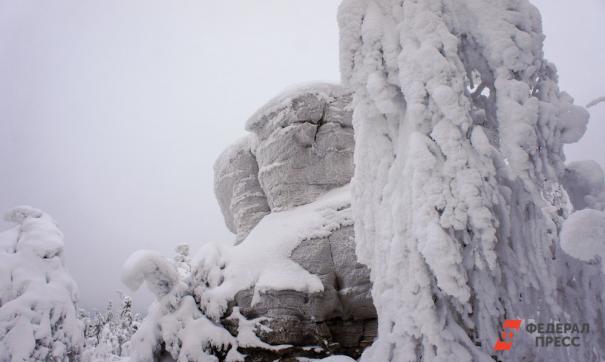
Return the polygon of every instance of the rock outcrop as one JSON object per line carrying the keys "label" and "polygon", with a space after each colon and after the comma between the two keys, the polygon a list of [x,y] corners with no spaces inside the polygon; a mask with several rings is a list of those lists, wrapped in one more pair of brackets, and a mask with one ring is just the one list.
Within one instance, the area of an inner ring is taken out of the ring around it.
{"label": "rock outcrop", "polygon": [[265,341],[274,345],[290,344],[298,347],[318,346],[318,351],[330,353],[339,353],[358,356],[367,345],[371,344],[376,332],[375,310],[369,292],[371,287],[368,270],[356,261],[352,226],[346,226],[323,238],[314,238],[303,241],[292,253],[291,259],[299,264],[308,271],[318,276],[324,285],[324,292],[310,294],[289,290],[271,290],[262,294],[256,302],[252,304],[253,292],[251,288],[237,294],[235,302],[243,315],[249,318],[265,317],[269,318],[266,324],[271,330],[263,332],[260,337]]}
{"label": "rock outcrop", "polygon": [[[348,184],[353,174],[353,151],[354,145],[351,108],[352,95],[349,91],[339,86],[323,84],[304,87],[288,91],[271,101],[251,117],[246,126],[251,134],[225,151],[215,165],[215,192],[229,229],[237,235],[237,242],[241,242],[264,216],[314,202],[329,190]],[[259,334],[262,340],[272,345],[292,345],[285,353],[258,349],[246,350],[251,360],[289,356],[323,356],[334,353],[341,353],[356,357],[372,342],[376,332],[376,313],[371,299],[369,271],[356,260],[353,226],[349,222],[333,230],[327,235],[302,235],[300,242],[289,258],[320,279],[324,288],[323,292],[313,293],[279,289],[264,291],[254,300],[254,287],[238,292],[233,303],[246,318],[267,317],[266,326]]]}
{"label": "rock outcrop", "polygon": [[229,230],[237,235],[237,242],[243,240],[254,226],[270,211],[265,194],[258,181],[258,166],[255,158],[251,151],[250,144],[251,139],[247,137],[242,139],[224,151],[214,165],[215,177],[215,193],[220,207],[225,219],[225,223]]}
{"label": "rock outcrop", "polygon": [[340,86],[321,84],[302,87],[285,92],[260,109],[246,124],[250,134],[227,149],[215,163],[215,192],[227,226],[236,235],[234,243],[205,243],[186,265],[151,251],[135,252],[124,264],[122,276],[125,284],[136,290],[144,281],[157,297],[131,341],[132,362],[144,362],[164,357],[195,362],[223,360],[231,362],[258,361],[294,361],[297,357],[318,358],[342,354],[357,358],[374,339],[377,331],[376,312],[371,298],[369,270],[356,260],[349,182],[353,174],[353,154],[354,142],[350,111],[351,93]]}
{"label": "rock outcrop", "polygon": [[241,241],[264,215],[272,211],[278,211],[309,203],[329,190],[349,183],[353,174],[353,154],[354,142],[351,107],[352,94],[342,87],[326,84],[307,86],[285,92],[257,111],[247,122],[246,129],[252,133],[241,139],[223,152],[215,164],[215,193],[229,230],[237,234],[237,240]]}
{"label": "rock outcrop", "polygon": [[[342,87],[323,84],[313,86],[308,86],[288,91],[277,97],[259,110],[248,120],[246,127],[251,133],[249,137],[237,143],[224,153],[215,165],[217,197],[224,212],[234,178],[247,185],[239,194],[234,192],[230,202],[238,202],[238,197],[245,194],[258,195],[258,190],[255,182],[244,181],[253,173],[257,173],[257,178],[271,211],[277,211],[312,202],[320,195],[333,188],[349,183],[353,173],[353,150],[354,144],[350,105],[353,95]],[[225,215],[226,223],[230,226],[237,218],[234,214],[241,210],[245,210],[251,203],[245,202],[239,207],[233,207]]]}

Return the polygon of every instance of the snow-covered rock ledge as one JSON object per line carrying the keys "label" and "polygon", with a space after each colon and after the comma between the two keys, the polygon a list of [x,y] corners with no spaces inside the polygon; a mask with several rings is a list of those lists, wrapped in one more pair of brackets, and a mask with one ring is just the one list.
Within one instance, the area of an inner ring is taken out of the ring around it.
{"label": "snow-covered rock ledge", "polygon": [[373,341],[376,331],[376,314],[370,295],[369,271],[356,261],[349,184],[353,171],[353,132],[351,124],[351,93],[338,85],[315,84],[288,90],[265,105],[247,121],[248,136],[238,141],[221,155],[215,165],[215,192],[229,229],[236,235],[235,243],[211,243],[204,245],[192,261],[177,263],[151,251],[138,251],[125,263],[123,277],[125,283],[135,289],[145,281],[158,298],[132,341],[132,357],[134,361],[147,361],[161,354],[191,361],[224,359],[228,361],[264,361],[290,357],[320,358],[335,354],[345,354],[356,358]]}

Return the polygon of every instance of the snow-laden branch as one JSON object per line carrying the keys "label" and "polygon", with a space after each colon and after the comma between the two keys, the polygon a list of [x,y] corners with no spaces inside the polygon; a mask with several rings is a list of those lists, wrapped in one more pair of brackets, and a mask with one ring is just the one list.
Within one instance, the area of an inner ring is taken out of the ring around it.
{"label": "snow-laden branch", "polygon": [[161,298],[172,290],[179,278],[178,271],[172,263],[159,253],[151,250],[139,250],[131,255],[124,264],[122,270],[122,282],[133,291],[138,290],[145,281],[150,290],[155,294],[157,298]]}
{"label": "snow-laden branch", "polygon": [[586,104],[586,108],[589,108],[597,105],[600,103],[605,103],[605,96],[601,97],[599,97]]}

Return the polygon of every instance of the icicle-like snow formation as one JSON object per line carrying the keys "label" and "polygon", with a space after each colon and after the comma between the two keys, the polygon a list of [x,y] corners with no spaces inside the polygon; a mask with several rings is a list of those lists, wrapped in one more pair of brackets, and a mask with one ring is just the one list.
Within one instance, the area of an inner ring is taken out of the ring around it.
{"label": "icicle-like snow formation", "polygon": [[63,257],[63,235],[51,217],[40,210],[27,206],[22,206],[14,209],[5,216],[6,220],[17,224],[13,227],[0,233],[0,361],[22,362],[33,361],[77,361],[84,342],[82,326],[77,317],[75,304],[77,300],[77,286],[65,268]]}
{"label": "icicle-like snow formation", "polygon": [[597,361],[604,356],[602,277],[597,267],[582,264],[562,253],[558,236],[563,220],[572,208],[560,181],[565,170],[563,144],[577,142],[585,131],[589,114],[558,88],[555,67],[543,59],[540,14],[525,0],[344,0],[338,13],[341,32],[341,72],[344,84],[354,89],[355,171],[353,182],[353,203],[358,259],[371,267],[374,300],[379,318],[378,340],[364,354],[363,361],[491,361],[496,352],[492,350],[504,319],[518,319],[548,322],[590,323],[591,333],[585,334],[580,348],[536,348],[534,335],[519,333],[505,359],[540,361]]}

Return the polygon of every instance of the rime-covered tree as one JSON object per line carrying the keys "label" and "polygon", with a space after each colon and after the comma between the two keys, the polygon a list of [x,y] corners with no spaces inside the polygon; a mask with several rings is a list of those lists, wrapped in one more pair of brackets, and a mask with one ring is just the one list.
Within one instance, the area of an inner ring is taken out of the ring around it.
{"label": "rime-covered tree", "polygon": [[15,223],[14,227],[0,233],[0,361],[22,362],[29,361],[77,361],[83,345],[83,331],[76,312],[77,286],[65,267],[63,254],[64,250],[63,236],[50,216],[39,210],[26,206],[22,206],[14,209],[5,216],[6,220]]}
{"label": "rime-covered tree", "polygon": [[604,357],[603,278],[598,266],[585,264],[562,253],[559,236],[563,222],[572,210],[563,182],[566,172],[563,144],[577,142],[586,130],[588,115],[584,109],[574,105],[571,97],[558,89],[555,67],[543,58],[541,19],[537,9],[524,0],[344,0],[338,13],[341,33],[341,71],[343,83],[355,90],[354,126],[356,139],[353,202],[358,259],[371,267],[374,300],[379,318],[378,340],[364,355],[363,361],[482,361],[494,359],[493,347],[504,319],[589,323],[593,331],[584,335],[581,347],[537,349],[528,333],[515,336],[514,348],[506,354],[507,360],[547,361],[599,361]]}
{"label": "rime-covered tree", "polygon": [[192,269],[190,253],[190,249],[188,244],[179,244],[175,249],[176,254],[174,258],[175,265],[181,277],[185,277],[189,275]]}
{"label": "rime-covered tree", "polygon": [[140,324],[141,316],[132,310],[132,299],[120,293],[121,303],[119,313],[114,313],[112,301],[108,302],[105,312],[97,312],[90,314],[85,311],[81,311],[81,319],[85,327],[84,332],[86,339],[85,349],[82,360],[91,362],[102,361],[117,360],[121,357],[129,356],[130,348],[130,340],[132,336],[137,330]]}

